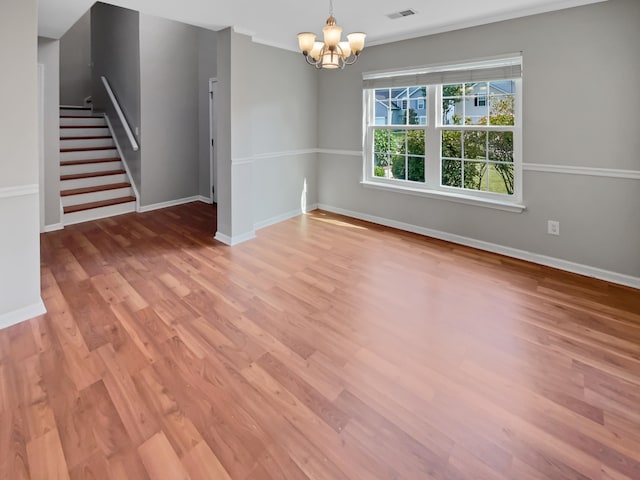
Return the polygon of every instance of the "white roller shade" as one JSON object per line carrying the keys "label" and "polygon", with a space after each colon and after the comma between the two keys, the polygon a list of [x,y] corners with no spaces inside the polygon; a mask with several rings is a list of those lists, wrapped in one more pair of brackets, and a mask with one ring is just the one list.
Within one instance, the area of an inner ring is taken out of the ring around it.
{"label": "white roller shade", "polygon": [[522,58],[520,54],[516,56],[450,65],[429,66],[413,68],[400,71],[373,72],[363,73],[363,88],[367,89],[401,87],[422,85],[467,83],[521,78],[522,74]]}

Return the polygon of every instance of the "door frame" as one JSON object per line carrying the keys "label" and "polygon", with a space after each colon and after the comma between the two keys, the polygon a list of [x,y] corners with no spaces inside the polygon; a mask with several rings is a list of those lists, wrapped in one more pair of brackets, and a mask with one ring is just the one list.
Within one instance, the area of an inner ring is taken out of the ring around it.
{"label": "door frame", "polygon": [[209,101],[209,146],[210,158],[209,193],[212,203],[217,203],[217,195],[218,191],[217,184],[217,172],[216,149],[217,144],[216,131],[216,118],[215,114],[216,110],[217,88],[218,83],[217,78],[214,77],[209,79],[208,85]]}

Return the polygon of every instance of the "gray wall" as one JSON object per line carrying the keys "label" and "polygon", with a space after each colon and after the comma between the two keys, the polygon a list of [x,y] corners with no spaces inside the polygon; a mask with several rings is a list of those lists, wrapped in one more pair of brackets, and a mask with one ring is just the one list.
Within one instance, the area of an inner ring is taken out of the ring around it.
{"label": "gray wall", "polygon": [[91,22],[89,9],[60,39],[60,105],[84,105],[84,99],[92,94],[91,64]]}
{"label": "gray wall", "polygon": [[[640,132],[638,114],[640,107],[640,65],[637,61],[640,42],[640,3],[635,0],[610,0],[602,3],[379,46],[367,48],[357,64],[340,72],[321,72],[319,90],[319,144],[321,148],[360,151],[362,147],[362,72],[477,58],[523,51],[523,155],[525,163],[595,167],[639,170]],[[640,183],[636,180],[525,171],[523,185],[525,211],[520,214],[365,188],[359,184],[362,174],[362,159],[357,156],[321,154],[318,165],[319,202],[334,207],[402,222],[562,259],[627,275],[640,276]],[[548,218],[561,221],[561,235],[556,237],[545,234]]]}
{"label": "gray wall", "polygon": [[141,135],[144,146],[142,157],[142,206],[200,195],[210,198],[209,119],[208,79],[216,76],[216,33],[182,23],[141,14],[140,19],[141,97],[142,130]]}
{"label": "gray wall", "polygon": [[59,53],[60,41],[46,38],[38,37],[38,62],[44,66],[44,144],[43,148],[44,158],[44,187],[45,225],[50,226],[60,224],[60,144],[59,111],[60,100],[59,95],[60,90],[59,83]]}
{"label": "gray wall", "polygon": [[0,195],[0,223],[2,230],[0,237],[0,328],[42,312],[40,294],[39,208],[38,193],[39,176],[38,171],[39,145],[37,63],[37,9],[36,0],[3,0],[0,18],[0,64],[4,70],[0,77]]}
{"label": "gray wall", "polygon": [[106,112],[111,121],[135,183],[139,190],[141,185],[141,164],[140,157],[143,146],[138,152],[133,151],[103,86],[100,77],[106,76],[115,94],[131,128],[135,136],[141,125],[140,104],[140,49],[139,12],[96,2],[91,10],[91,56],[93,60],[92,79],[93,105],[95,110]]}
{"label": "gray wall", "polygon": [[231,46],[232,36],[237,35],[228,27],[227,29],[218,32],[216,46],[217,84],[217,93],[215,117],[215,132],[216,142],[215,146],[216,168],[217,227],[216,232],[226,236],[231,237],[232,214],[231,209],[231,125],[230,121],[231,117]]}

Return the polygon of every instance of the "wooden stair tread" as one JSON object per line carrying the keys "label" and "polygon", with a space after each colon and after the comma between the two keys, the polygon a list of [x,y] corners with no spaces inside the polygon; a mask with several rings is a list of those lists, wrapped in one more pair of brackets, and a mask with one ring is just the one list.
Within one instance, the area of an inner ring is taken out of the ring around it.
{"label": "wooden stair tread", "polygon": [[123,183],[118,183],[88,187],[74,189],[64,190],[60,192],[60,196],[69,196],[97,192],[110,190],[124,188],[130,188],[131,184],[127,182],[121,182]]}
{"label": "wooden stair tread", "polygon": [[111,135],[105,135],[103,136],[78,136],[60,137],[60,140],[89,140],[104,139],[108,139],[112,138]]}
{"label": "wooden stair tread", "polygon": [[78,152],[86,151],[105,150],[109,150],[116,149],[116,147],[114,146],[100,146],[98,147],[87,147],[65,148],[61,148],[60,151],[61,153]]}
{"label": "wooden stair tread", "polygon": [[[60,128],[63,129],[76,129],[95,128],[104,129],[108,128],[107,125],[61,125]],[[85,117],[88,118],[92,118],[90,117]]]}
{"label": "wooden stair tread", "polygon": [[78,174],[62,175],[60,178],[61,181],[88,178],[113,175],[126,174],[125,170],[119,169],[121,170],[116,170],[95,172],[91,172]]}
{"label": "wooden stair tread", "polygon": [[105,163],[118,161],[122,160],[118,157],[109,157],[105,158],[91,159],[73,160],[61,161],[59,166],[69,166],[80,165],[100,163]]}
{"label": "wooden stair tread", "polygon": [[64,213],[67,214],[87,210],[103,207],[121,204],[131,202],[135,202],[135,197],[131,196],[126,196],[128,197],[123,197],[112,199],[70,206],[64,207]]}
{"label": "wooden stair tread", "polygon": [[60,115],[60,118],[75,118],[94,119],[101,119],[105,118],[103,116],[91,115]]}
{"label": "wooden stair tread", "polygon": [[76,105],[60,105],[60,110],[90,110],[93,108],[92,107]]}

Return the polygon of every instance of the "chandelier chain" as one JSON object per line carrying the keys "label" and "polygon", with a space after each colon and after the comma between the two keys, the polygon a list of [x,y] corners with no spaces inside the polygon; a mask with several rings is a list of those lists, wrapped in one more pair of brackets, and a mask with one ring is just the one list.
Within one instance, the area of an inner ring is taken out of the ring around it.
{"label": "chandelier chain", "polygon": [[332,17],[334,14],[333,4],[333,0],[329,0],[330,6],[330,16]]}

